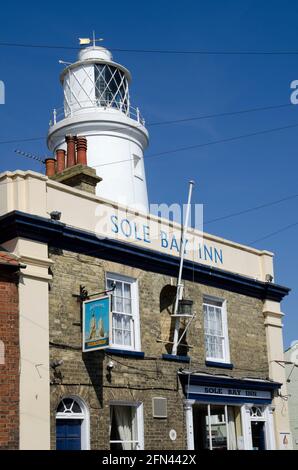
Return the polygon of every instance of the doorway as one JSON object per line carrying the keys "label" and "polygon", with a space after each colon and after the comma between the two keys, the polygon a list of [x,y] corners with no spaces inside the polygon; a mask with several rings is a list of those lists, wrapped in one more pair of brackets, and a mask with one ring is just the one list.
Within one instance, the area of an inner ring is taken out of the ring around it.
{"label": "doorway", "polygon": [[89,412],[86,405],[81,398],[73,396],[69,396],[63,398],[58,405],[56,412],[56,450],[86,450],[90,448],[89,425]]}
{"label": "doorway", "polygon": [[57,420],[56,427],[56,450],[81,450],[81,428],[82,420],[78,419],[63,419]]}
{"label": "doorway", "polygon": [[261,421],[251,421],[252,442],[252,446],[253,450],[266,450],[265,439],[265,423]]}
{"label": "doorway", "polygon": [[251,430],[252,450],[266,450],[267,446],[266,443],[266,427],[265,408],[258,406],[252,406],[250,409],[250,422]]}

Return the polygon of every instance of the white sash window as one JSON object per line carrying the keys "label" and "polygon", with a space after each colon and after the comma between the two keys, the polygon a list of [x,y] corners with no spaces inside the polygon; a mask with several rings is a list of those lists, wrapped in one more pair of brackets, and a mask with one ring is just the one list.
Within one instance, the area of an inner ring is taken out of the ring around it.
{"label": "white sash window", "polygon": [[230,360],[229,354],[228,333],[227,323],[226,302],[206,297],[203,304],[204,320],[205,346],[206,356],[206,360],[217,362],[229,362]]}
{"label": "white sash window", "polygon": [[114,282],[116,286],[111,295],[112,299],[112,347],[131,350],[140,350],[139,312],[138,305],[138,290],[137,281],[134,279],[116,274],[109,274],[107,276],[107,288],[108,290],[112,289]]}

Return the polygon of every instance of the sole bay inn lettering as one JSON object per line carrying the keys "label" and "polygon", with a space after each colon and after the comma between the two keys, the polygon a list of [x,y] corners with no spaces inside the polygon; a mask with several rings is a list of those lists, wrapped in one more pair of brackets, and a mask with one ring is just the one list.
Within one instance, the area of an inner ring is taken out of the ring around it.
{"label": "sole bay inn lettering", "polygon": [[189,386],[189,393],[195,393],[201,395],[218,396],[222,396],[224,397],[229,396],[245,398],[271,399],[271,393],[267,391],[260,390],[244,389],[224,387],[208,386]]}
{"label": "sole bay inn lettering", "polygon": [[[181,242],[180,235],[163,229],[157,229],[157,224],[152,228],[151,223],[144,224],[135,220],[131,220],[126,217],[121,218],[114,214],[110,218],[112,235],[114,234],[132,242],[147,244],[152,244],[152,249],[165,250],[171,254],[178,255],[180,251],[180,244]],[[202,242],[202,238],[198,236],[193,236],[192,240],[188,239],[186,241],[185,254],[190,254],[193,250],[195,260],[200,261],[200,260],[217,264],[223,265],[223,252],[221,248],[217,248]],[[151,232],[155,232],[153,237]]]}

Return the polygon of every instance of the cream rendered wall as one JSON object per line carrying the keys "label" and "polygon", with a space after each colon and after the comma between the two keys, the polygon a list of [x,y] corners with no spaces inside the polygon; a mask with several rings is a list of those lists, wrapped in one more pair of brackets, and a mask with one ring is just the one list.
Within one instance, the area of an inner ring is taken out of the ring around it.
{"label": "cream rendered wall", "polygon": [[[265,301],[263,308],[264,320],[266,332],[268,361],[269,363],[269,371],[270,379],[282,383],[280,391],[280,396],[275,397],[273,401],[274,411],[274,424],[275,430],[276,448],[281,450],[292,449],[292,436],[290,430],[288,405],[287,400],[282,398],[288,395],[286,383],[286,370],[283,363],[284,357],[284,352],[282,330],[282,319],[284,314],[280,310],[280,304],[272,301]],[[286,434],[288,442],[287,445],[283,445],[283,435]]]}
{"label": "cream rendered wall", "polygon": [[294,450],[298,450],[298,368],[297,364],[298,354],[298,342],[294,342],[289,349],[287,349],[284,355],[285,359],[290,364],[286,364],[286,375],[290,381],[287,385],[289,396],[288,405],[289,403],[289,412],[291,429],[293,437],[293,446]]}
{"label": "cream rendered wall", "polygon": [[39,173],[31,171],[23,171],[19,170],[14,172],[6,172],[0,174],[0,215],[15,210],[17,210],[32,214],[43,216],[47,216],[46,211],[46,198],[47,200],[46,185],[47,177]]}
{"label": "cream rendered wall", "polygon": [[20,449],[27,450],[45,450],[50,449],[50,386],[49,363],[49,317],[48,294],[48,282],[51,278],[48,273],[48,268],[52,263],[47,256],[47,245],[19,238],[3,244],[7,249],[20,257],[20,262],[26,265],[26,268],[21,270],[19,289],[19,320],[20,342]]}

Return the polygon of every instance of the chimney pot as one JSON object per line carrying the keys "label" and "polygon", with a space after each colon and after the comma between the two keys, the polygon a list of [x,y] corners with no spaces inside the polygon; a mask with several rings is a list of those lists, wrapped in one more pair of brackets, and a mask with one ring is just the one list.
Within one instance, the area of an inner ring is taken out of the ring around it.
{"label": "chimney pot", "polygon": [[77,153],[77,164],[87,165],[87,141],[86,137],[82,136],[81,137],[77,137],[76,145]]}
{"label": "chimney pot", "polygon": [[67,145],[67,167],[71,167],[75,165],[76,163],[76,152],[75,145],[76,137],[71,135],[67,135],[65,138]]}
{"label": "chimney pot", "polygon": [[66,154],[65,150],[61,149],[59,149],[56,151],[57,165],[57,173],[61,173],[65,168],[65,154]]}
{"label": "chimney pot", "polygon": [[46,176],[50,177],[55,175],[56,172],[55,167],[56,159],[51,157],[52,158],[48,158],[45,160],[46,168]]}

